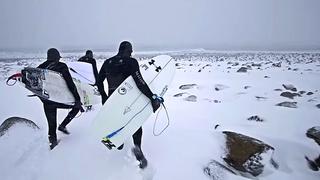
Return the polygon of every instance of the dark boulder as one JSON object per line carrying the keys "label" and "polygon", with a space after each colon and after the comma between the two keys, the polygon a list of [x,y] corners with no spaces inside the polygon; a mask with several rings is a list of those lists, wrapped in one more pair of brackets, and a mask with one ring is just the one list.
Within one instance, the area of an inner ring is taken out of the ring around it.
{"label": "dark boulder", "polygon": [[305,158],[307,162],[309,168],[314,171],[319,171],[320,165],[320,161],[319,163],[320,159],[320,155],[317,159],[313,160],[309,159],[306,155]]}
{"label": "dark boulder", "polygon": [[292,102],[284,101],[286,102],[282,102],[275,105],[278,106],[280,106],[290,108],[297,108],[297,102]]}
{"label": "dark boulder", "polygon": [[306,135],[308,137],[314,140],[315,140],[315,141],[319,146],[320,144],[320,126],[316,126],[314,127],[313,127],[307,130]]}
{"label": "dark boulder", "polygon": [[283,92],[279,95],[285,97],[292,99],[295,99],[293,98],[297,96],[300,97],[302,96],[298,93],[292,93],[288,91],[284,92]]}
{"label": "dark boulder", "polygon": [[308,92],[307,95],[313,95],[315,93],[312,92]]}
{"label": "dark boulder", "polygon": [[256,100],[260,101],[268,99],[267,97],[259,96],[255,96]]}
{"label": "dark boulder", "polygon": [[197,96],[193,95],[191,95],[183,99],[186,101],[193,102],[197,102]]}
{"label": "dark boulder", "polygon": [[214,87],[215,91],[218,91],[223,90],[229,88],[228,86],[221,84],[216,84]]}
{"label": "dark boulder", "polygon": [[178,88],[182,90],[190,89],[198,86],[195,84],[184,84],[186,85],[182,85]]}
{"label": "dark boulder", "polygon": [[172,97],[180,97],[184,95],[184,94],[188,94],[186,93],[180,93],[176,94]]}
{"label": "dark boulder", "polygon": [[261,67],[262,66],[261,63],[252,63],[251,66],[256,67]]}
{"label": "dark boulder", "polygon": [[244,67],[241,67],[241,68],[237,70],[237,72],[246,73],[248,69],[249,68]]}
{"label": "dark boulder", "polygon": [[277,62],[279,63],[273,63],[272,66],[275,67],[281,67],[281,62]]}
{"label": "dark boulder", "polygon": [[245,175],[249,174],[255,177],[259,175],[263,172],[264,168],[267,164],[264,163],[268,161],[262,161],[262,157],[268,158],[271,165],[273,165],[272,155],[274,151],[273,147],[257,139],[240,134],[233,132],[225,131],[223,132],[226,136],[226,149],[227,153],[225,157],[223,158],[227,165],[230,166],[236,170],[242,175],[248,177]]}
{"label": "dark boulder", "polygon": [[256,115],[250,117],[246,120],[259,122],[264,122],[264,120],[258,116]]}
{"label": "dark boulder", "polygon": [[292,90],[290,91],[296,92],[297,90],[297,88],[291,84],[283,84],[282,86],[287,90]]}
{"label": "dark boulder", "polygon": [[307,92],[305,91],[299,91],[298,93],[301,95],[305,94]]}

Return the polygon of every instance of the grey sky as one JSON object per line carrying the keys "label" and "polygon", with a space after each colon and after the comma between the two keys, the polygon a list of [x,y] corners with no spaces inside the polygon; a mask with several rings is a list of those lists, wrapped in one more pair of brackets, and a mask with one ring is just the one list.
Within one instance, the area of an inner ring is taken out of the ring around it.
{"label": "grey sky", "polygon": [[0,0],[0,48],[36,48],[59,47],[103,48],[111,45],[117,45],[123,40],[129,40],[133,42],[134,46],[143,47],[151,46],[161,48],[204,48],[222,50],[265,50],[278,49],[283,50],[296,49],[320,49],[320,0]]}

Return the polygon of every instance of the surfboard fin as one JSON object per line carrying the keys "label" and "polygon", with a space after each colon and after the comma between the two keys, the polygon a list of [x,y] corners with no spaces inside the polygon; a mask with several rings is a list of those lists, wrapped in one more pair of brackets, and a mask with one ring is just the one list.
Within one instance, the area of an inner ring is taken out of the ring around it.
{"label": "surfboard fin", "polygon": [[35,94],[30,94],[32,95],[27,95],[27,97],[39,97]]}
{"label": "surfboard fin", "polygon": [[105,137],[106,138],[104,138],[100,141],[110,150],[114,147],[116,147],[109,139]]}

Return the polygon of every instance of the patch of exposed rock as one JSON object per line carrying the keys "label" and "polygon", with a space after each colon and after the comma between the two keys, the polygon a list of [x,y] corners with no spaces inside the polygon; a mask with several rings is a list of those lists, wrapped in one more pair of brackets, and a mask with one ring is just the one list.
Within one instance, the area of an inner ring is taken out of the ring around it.
{"label": "patch of exposed rock", "polygon": [[256,67],[261,67],[262,66],[261,63],[252,63],[251,66]]}
{"label": "patch of exposed rock", "polygon": [[305,91],[299,91],[298,93],[301,95],[305,94],[307,92]]}
{"label": "patch of exposed rock", "polygon": [[239,64],[239,62],[229,62],[226,64],[234,66],[238,66]]}
{"label": "patch of exposed rock", "polygon": [[290,84],[282,84],[282,85],[286,90],[290,90],[294,92],[298,91],[297,90],[297,89],[294,85]]}
{"label": "patch of exposed rock", "polygon": [[267,97],[259,96],[255,96],[255,97],[258,101],[262,101],[268,99]]}
{"label": "patch of exposed rock", "polygon": [[315,141],[319,146],[320,144],[320,126],[316,126],[314,127],[313,127],[307,130],[306,135],[308,137],[314,140],[315,140]]}
{"label": "patch of exposed rock", "polygon": [[261,122],[265,121],[263,119],[256,115],[250,117],[246,120],[252,121]]}
{"label": "patch of exposed rock", "polygon": [[308,92],[307,95],[313,95],[315,93],[312,92]]}
{"label": "patch of exposed rock", "polygon": [[228,86],[221,84],[216,84],[214,87],[215,90],[218,91],[223,90],[229,88]]}
{"label": "patch of exposed rock", "polygon": [[241,67],[241,68],[237,70],[237,72],[244,73],[246,73],[248,69],[247,67]]}
{"label": "patch of exposed rock", "polygon": [[172,97],[180,97],[184,95],[184,94],[188,94],[186,93],[180,93],[176,94]]}
{"label": "patch of exposed rock", "polygon": [[186,85],[181,85],[179,88],[179,89],[184,90],[191,89],[198,86],[196,85],[198,84],[184,84]]}
{"label": "patch of exposed rock", "polygon": [[306,156],[305,157],[306,160],[310,169],[314,171],[319,171],[320,165],[320,154],[316,159],[312,160]]}
{"label": "patch of exposed rock", "polygon": [[207,98],[203,99],[207,101],[208,101],[212,103],[212,102],[215,103],[220,103],[222,102],[218,100],[214,100]]}
{"label": "patch of exposed rock", "polygon": [[273,147],[257,139],[247,136],[233,132],[227,131],[222,132],[226,135],[226,156],[223,158],[227,165],[231,167],[235,170],[239,172],[242,176],[249,177],[255,177],[259,175],[263,172],[265,167],[270,164],[277,168],[279,167],[274,161],[272,157],[274,151]]}
{"label": "patch of exposed rock", "polygon": [[283,92],[279,95],[285,97],[292,99],[295,99],[293,98],[297,96],[300,97],[302,96],[298,93],[292,93],[288,91],[284,92]]}
{"label": "patch of exposed rock", "polygon": [[280,106],[290,108],[297,108],[297,102],[292,102],[284,101],[286,102],[282,102],[275,105],[278,106]]}
{"label": "patch of exposed rock", "polygon": [[277,63],[273,63],[272,66],[275,67],[281,67],[281,64],[283,63],[279,62]]}
{"label": "patch of exposed rock", "polygon": [[193,95],[191,95],[183,99],[186,101],[193,102],[197,102],[197,96]]}
{"label": "patch of exposed rock", "polygon": [[282,91],[282,89],[276,88],[278,89],[274,89],[274,91]]}

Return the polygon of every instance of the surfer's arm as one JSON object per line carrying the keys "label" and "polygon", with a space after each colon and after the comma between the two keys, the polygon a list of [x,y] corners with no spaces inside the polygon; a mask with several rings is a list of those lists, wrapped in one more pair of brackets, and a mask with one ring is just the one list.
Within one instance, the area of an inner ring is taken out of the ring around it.
{"label": "surfer's arm", "polygon": [[92,60],[93,71],[96,83],[95,81],[96,85],[97,84],[98,78],[98,72],[97,68],[96,61],[97,60],[93,59]]}
{"label": "surfer's arm", "polygon": [[105,66],[106,66],[105,63],[104,63],[101,68],[98,74],[98,76],[96,82],[97,80],[96,84],[101,95],[102,96],[106,96],[107,98],[107,95],[104,89],[104,85],[103,83],[106,77]]}
{"label": "surfer's arm", "polygon": [[141,74],[137,60],[133,59],[132,61],[131,74],[136,84],[140,91],[144,94],[150,99],[152,99],[153,94],[152,92],[145,81],[144,80]]}

